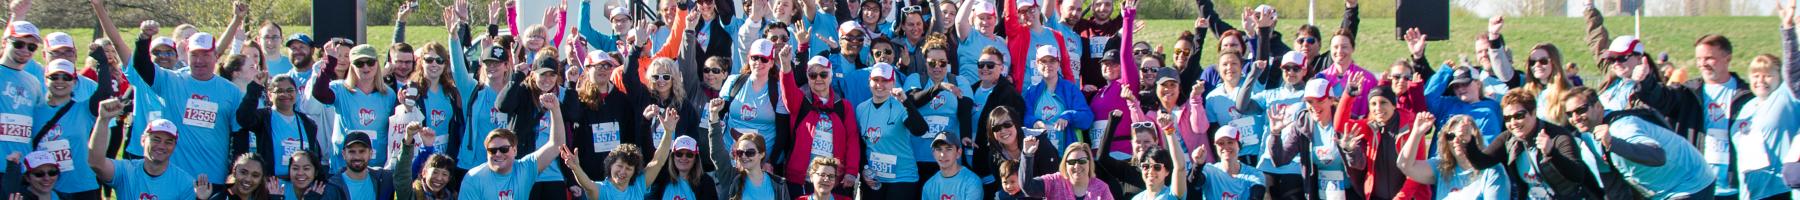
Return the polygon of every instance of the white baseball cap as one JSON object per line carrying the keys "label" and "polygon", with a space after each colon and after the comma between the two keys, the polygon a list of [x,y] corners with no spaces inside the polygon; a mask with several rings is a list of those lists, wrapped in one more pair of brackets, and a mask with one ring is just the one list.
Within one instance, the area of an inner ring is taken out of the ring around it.
{"label": "white baseball cap", "polygon": [[39,34],[39,30],[33,23],[26,21],[14,21],[9,24],[8,36],[15,37],[37,37]]}
{"label": "white baseball cap", "polygon": [[819,65],[827,67],[831,67],[831,62],[826,58],[822,56],[814,56],[808,60],[808,65]]}
{"label": "white baseball cap", "polygon": [[74,63],[70,61],[63,59],[57,59],[50,62],[48,66],[48,70],[46,74],[47,75],[59,73],[68,73],[74,76],[75,70]]}
{"label": "white baseball cap", "polygon": [[151,45],[152,48],[160,46],[164,46],[173,48],[175,46],[175,42],[172,38],[159,36],[152,40]]}
{"label": "white baseball cap", "polygon": [[863,31],[862,29],[863,27],[856,21],[846,21],[842,23],[841,23],[838,29],[840,33],[847,31],[854,30],[859,31]]}
{"label": "white baseball cap", "polygon": [[619,7],[615,7],[611,8],[609,13],[608,15],[609,17],[613,16],[624,15],[628,14],[626,8],[621,6]]}
{"label": "white baseball cap", "polygon": [[54,155],[48,151],[33,151],[26,155],[24,159],[24,163],[28,168],[35,168],[40,167],[46,165],[57,166],[61,165],[57,163]]}
{"label": "white baseball cap", "polygon": [[995,10],[994,6],[984,1],[973,1],[976,5],[972,5],[975,9],[975,15],[986,14],[995,14]]}
{"label": "white baseball cap", "polygon": [[1017,0],[1016,4],[1016,8],[1021,8],[1021,9],[1029,7],[1033,7],[1037,6],[1037,2],[1034,0]]}
{"label": "white baseball cap", "polygon": [[1214,134],[1214,141],[1226,139],[1237,140],[1241,137],[1241,132],[1235,127],[1231,125],[1223,125],[1218,128]]}
{"label": "white baseball cap", "polygon": [[1048,45],[1040,45],[1035,51],[1036,57],[1033,59],[1040,59],[1044,57],[1058,58],[1059,54],[1055,47]]}
{"label": "white baseball cap", "polygon": [[766,39],[758,39],[752,43],[749,50],[749,56],[761,56],[766,57],[770,56],[773,50],[773,42]]}
{"label": "white baseball cap", "polygon": [[1330,94],[1330,83],[1322,79],[1313,78],[1307,81],[1304,90],[1303,94],[1305,98],[1328,98],[1332,97]]}
{"label": "white baseball cap", "polygon": [[73,48],[75,44],[71,36],[63,32],[55,32],[47,35],[47,46],[51,49],[66,47]]}
{"label": "white baseball cap", "polygon": [[146,133],[165,133],[169,135],[174,137],[179,138],[179,133],[176,125],[172,122],[168,120],[164,119],[154,119],[145,130]]}
{"label": "white baseball cap", "polygon": [[1291,64],[1300,65],[1304,66],[1305,64],[1306,55],[1302,52],[1298,51],[1289,51],[1288,53],[1283,55],[1282,58],[1281,65],[1286,65]]}
{"label": "white baseball cap", "polygon": [[887,63],[877,63],[870,68],[871,73],[870,74],[871,79],[877,78],[881,78],[891,80],[895,79],[895,76],[892,65]]}
{"label": "white baseball cap", "polygon": [[209,50],[214,49],[214,38],[211,34],[203,32],[197,32],[189,37],[186,41],[190,50]]}
{"label": "white baseball cap", "polygon": [[606,62],[617,62],[612,57],[612,56],[604,52],[600,51],[590,51],[587,56],[585,64],[591,65],[598,64]]}
{"label": "white baseball cap", "polygon": [[1640,54],[1644,53],[1644,47],[1638,38],[1630,35],[1623,36],[1620,36],[1612,40],[1610,47],[1605,51],[1609,55],[1624,55],[1632,53],[1636,53]]}
{"label": "white baseball cap", "polygon": [[691,137],[687,136],[680,136],[673,140],[674,150],[678,151],[680,150],[697,151],[697,144],[696,140]]}

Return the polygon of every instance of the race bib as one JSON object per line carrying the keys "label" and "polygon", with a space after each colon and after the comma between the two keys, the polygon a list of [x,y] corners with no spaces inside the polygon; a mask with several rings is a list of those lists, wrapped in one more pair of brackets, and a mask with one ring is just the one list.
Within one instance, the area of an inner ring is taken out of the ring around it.
{"label": "race bib", "polygon": [[935,138],[937,134],[944,132],[949,125],[951,121],[950,117],[942,116],[924,116],[923,118],[928,126],[928,130],[925,134],[920,136],[922,138],[926,138],[928,139]]}
{"label": "race bib", "polygon": [[7,114],[0,114],[0,142],[30,143],[30,135],[32,131],[32,116],[6,113]]}
{"label": "race bib", "polygon": [[610,152],[620,144],[619,137],[619,128],[617,122],[610,122],[606,123],[600,123],[592,125],[593,143],[593,152],[599,153],[604,152]]}
{"label": "race bib", "polygon": [[1527,194],[1529,199],[1551,199],[1549,192],[1543,188],[1537,187],[1530,187]]}
{"label": "race bib", "polygon": [[218,110],[219,108],[217,103],[212,102],[201,99],[191,99],[186,103],[183,119],[183,124],[204,128],[214,128],[216,123]]}
{"label": "race bib", "polygon": [[1726,164],[1730,163],[1731,157],[1729,145],[1730,140],[1728,131],[1722,129],[1715,128],[1706,130],[1706,135],[1704,138],[1705,151],[1703,152],[1706,162],[1710,164]]}
{"label": "race bib", "polygon": [[[1229,124],[1234,127],[1238,127],[1240,130],[1244,130],[1249,127],[1253,127],[1254,123],[1254,119],[1248,118],[1239,118],[1230,121]],[[1256,145],[1260,144],[1260,137],[1239,137],[1240,143],[1245,146]]]}
{"label": "race bib", "polygon": [[58,140],[48,141],[40,143],[40,150],[49,151],[53,156],[60,169],[59,170],[63,172],[68,172],[74,169],[72,152],[71,152],[68,140]]}
{"label": "race bib", "polygon": [[[282,151],[288,153],[299,152],[303,148],[304,144],[299,140],[290,138],[291,139],[286,139],[281,142],[281,145],[284,151]],[[285,155],[281,157],[285,157]]]}
{"label": "race bib", "polygon": [[813,133],[811,155],[823,157],[833,157],[834,143],[833,138],[833,124],[827,120],[821,120],[814,126]]}
{"label": "race bib", "polygon": [[[1336,183],[1330,183],[1321,185],[1323,199],[1328,200],[1343,200],[1347,199],[1345,195],[1345,190],[1344,186]],[[1321,172],[1321,181],[1339,181],[1343,180],[1343,172],[1339,171],[1328,171],[1324,172]],[[1326,180],[1327,173],[1336,173],[1336,180]]]}
{"label": "race bib", "polygon": [[894,168],[897,163],[897,157],[893,155],[875,152],[869,152],[870,156],[869,161],[870,161],[868,169],[874,173],[875,177],[889,179],[896,178],[896,174],[894,172]]}
{"label": "race bib", "polygon": [[1111,37],[1109,36],[1097,36],[1093,37],[1090,37],[1089,41],[1088,41],[1090,48],[1087,48],[1090,50],[1089,54],[1091,58],[1099,58],[1103,56],[1105,50],[1106,50],[1105,46]]}

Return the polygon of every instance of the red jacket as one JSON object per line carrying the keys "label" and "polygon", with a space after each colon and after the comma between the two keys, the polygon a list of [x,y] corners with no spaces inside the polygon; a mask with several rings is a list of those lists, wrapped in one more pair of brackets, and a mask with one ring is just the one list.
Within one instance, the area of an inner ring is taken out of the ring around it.
{"label": "red jacket", "polygon": [[[1030,57],[1035,47],[1030,46],[1031,37],[1031,31],[1017,20],[1039,20],[1037,19],[1023,19],[1016,10],[1015,1],[1003,1],[1006,7],[1003,20],[1003,24],[1006,32],[1006,48],[1012,53],[1010,61],[1011,77],[1014,83],[1026,83],[1024,75],[1035,59]],[[1056,45],[1062,76],[1066,80],[1078,83],[1070,67],[1070,57],[1067,53],[1067,48],[1062,41],[1066,40],[1063,33],[1048,29],[1056,38]],[[1027,84],[1018,84],[1016,89],[1022,90]],[[1039,28],[1044,28],[1040,22]],[[1040,7],[1045,5],[1039,3]]]}
{"label": "red jacket", "polygon": [[[855,117],[854,106],[837,95],[824,94],[828,100],[822,101],[812,95],[803,95],[802,90],[797,86],[792,73],[783,73],[779,82],[782,92],[781,103],[792,113],[791,118],[797,120],[790,138],[779,138],[793,140],[793,148],[788,149],[788,158],[781,175],[791,184],[805,184],[809,174],[807,170],[813,158],[812,152],[814,139],[815,127],[822,121],[829,121],[832,126],[830,127],[832,152],[831,156],[840,160],[840,166],[861,166],[862,143]],[[852,175],[860,175],[860,167],[842,167],[838,170],[843,174]],[[843,112],[834,113],[822,110],[833,107]],[[820,113],[826,114],[828,119],[821,119]],[[799,113],[803,109],[811,111],[804,114]]]}

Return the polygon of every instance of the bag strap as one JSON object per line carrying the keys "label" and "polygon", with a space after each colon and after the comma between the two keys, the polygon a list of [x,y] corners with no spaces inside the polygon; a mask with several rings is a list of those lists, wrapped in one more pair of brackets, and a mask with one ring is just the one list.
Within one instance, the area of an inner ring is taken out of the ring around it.
{"label": "bag strap", "polygon": [[[46,122],[46,126],[53,126],[60,121],[60,119],[68,113],[74,105],[74,101],[72,100],[68,102],[61,108]],[[41,138],[52,128],[46,127],[42,128],[33,135],[32,144],[31,144],[33,148],[37,147],[41,141],[40,142]]]}

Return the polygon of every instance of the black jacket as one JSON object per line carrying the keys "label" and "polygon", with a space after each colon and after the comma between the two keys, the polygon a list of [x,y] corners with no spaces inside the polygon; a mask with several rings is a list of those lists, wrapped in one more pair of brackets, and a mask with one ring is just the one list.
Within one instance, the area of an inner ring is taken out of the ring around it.
{"label": "black jacket", "polygon": [[[273,149],[279,145],[270,136],[272,132],[271,117],[278,115],[273,107],[258,109],[257,104],[263,101],[266,88],[259,84],[249,84],[246,88],[246,94],[240,104],[236,113],[237,121],[245,134],[253,133],[259,136],[254,142],[248,137],[231,137],[230,152],[234,155],[248,153],[252,142],[258,147],[254,153],[261,155],[266,159],[286,159],[286,155],[275,155]],[[320,143],[329,141],[307,141],[318,139],[317,134],[319,130],[312,119],[295,111],[294,115],[300,127],[302,143],[307,144],[303,150],[316,153],[322,150]],[[264,169],[275,169],[275,162],[263,162]]]}
{"label": "black jacket", "polygon": [[[1587,167],[1581,156],[1582,149],[1575,143],[1577,139],[1574,132],[1570,128],[1554,125],[1539,119],[1538,126],[1540,133],[1549,135],[1550,139],[1549,149],[1537,149],[1537,138],[1515,138],[1512,133],[1502,133],[1482,149],[1473,149],[1475,145],[1465,145],[1469,152],[1478,152],[1467,155],[1472,165],[1489,166],[1498,164],[1510,174],[1511,183],[1515,186],[1511,192],[1514,196],[1525,197],[1530,189],[1521,177],[1531,174],[1550,187],[1553,199],[1603,199],[1605,191],[1601,187],[1599,180]],[[1527,172],[1515,167],[1517,162],[1533,162],[1537,167],[1536,172]],[[1539,156],[1534,160],[1519,155],[1528,150],[1537,150]]]}

